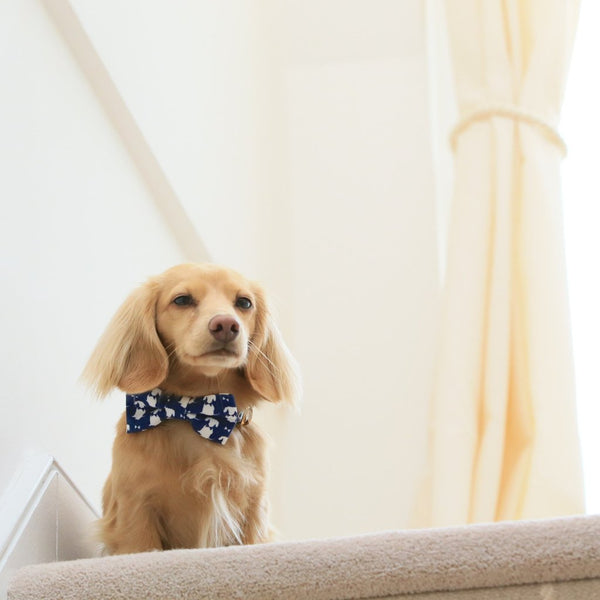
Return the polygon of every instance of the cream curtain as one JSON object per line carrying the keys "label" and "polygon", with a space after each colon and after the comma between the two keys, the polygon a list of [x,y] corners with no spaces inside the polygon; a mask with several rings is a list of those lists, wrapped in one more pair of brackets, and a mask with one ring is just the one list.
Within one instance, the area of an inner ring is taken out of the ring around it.
{"label": "cream curtain", "polygon": [[427,506],[420,508],[426,524],[436,526],[508,519],[537,518],[583,512],[582,483],[575,409],[574,385],[564,257],[559,170],[565,147],[556,131],[578,11],[578,0],[447,0],[445,7],[460,120],[452,135],[455,158],[455,185],[449,236],[447,274],[438,368],[432,408],[431,473]]}

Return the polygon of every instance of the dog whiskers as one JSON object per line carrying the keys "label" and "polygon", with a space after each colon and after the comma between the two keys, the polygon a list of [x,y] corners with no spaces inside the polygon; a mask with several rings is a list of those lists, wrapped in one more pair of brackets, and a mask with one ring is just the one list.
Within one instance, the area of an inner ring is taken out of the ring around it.
{"label": "dog whiskers", "polygon": [[176,354],[177,349],[176,345],[173,341],[172,343],[170,343],[165,346],[165,350],[167,353],[167,358],[169,359]]}
{"label": "dog whiskers", "polygon": [[269,358],[252,340],[248,340],[248,346],[256,353],[258,361],[264,366],[273,377],[277,376],[278,371],[278,367]]}

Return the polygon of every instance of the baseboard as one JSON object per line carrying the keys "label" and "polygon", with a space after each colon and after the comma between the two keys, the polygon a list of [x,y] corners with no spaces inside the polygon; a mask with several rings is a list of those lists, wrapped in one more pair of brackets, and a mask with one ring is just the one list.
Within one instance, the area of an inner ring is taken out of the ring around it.
{"label": "baseboard", "polygon": [[26,461],[17,477],[0,500],[0,600],[5,599],[8,582],[15,571],[25,565],[97,556],[100,550],[92,535],[92,523],[98,516],[96,511],[77,489],[75,485],[51,456],[43,455],[32,457]]}

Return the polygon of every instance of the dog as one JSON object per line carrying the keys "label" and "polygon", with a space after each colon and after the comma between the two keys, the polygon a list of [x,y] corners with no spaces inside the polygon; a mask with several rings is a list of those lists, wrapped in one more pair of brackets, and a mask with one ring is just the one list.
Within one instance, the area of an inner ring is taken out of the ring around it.
{"label": "dog", "polygon": [[101,398],[117,387],[126,393],[126,411],[119,421],[113,447],[112,468],[103,489],[103,515],[99,523],[99,537],[109,555],[178,548],[193,548],[269,542],[273,534],[268,517],[266,439],[251,418],[252,409],[263,401],[296,403],[300,391],[296,364],[273,321],[262,287],[229,269],[211,264],[182,264],[153,277],[133,292],[116,312],[86,365],[82,376]]}

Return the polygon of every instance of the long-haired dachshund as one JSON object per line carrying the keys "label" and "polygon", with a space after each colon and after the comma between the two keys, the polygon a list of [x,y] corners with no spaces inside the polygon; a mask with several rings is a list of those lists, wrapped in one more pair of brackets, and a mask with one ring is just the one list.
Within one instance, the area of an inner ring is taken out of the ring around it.
{"label": "long-haired dachshund", "polygon": [[100,522],[100,537],[108,553],[127,553],[162,549],[204,547],[265,542],[270,539],[266,477],[265,439],[251,418],[253,408],[263,400],[295,402],[299,387],[295,364],[273,322],[261,287],[231,270],[208,264],[183,264],[152,278],[132,293],[115,314],[89,360],[83,375],[101,397],[117,386],[126,393],[126,410],[119,422],[113,448],[112,469],[103,489],[103,516]]}

